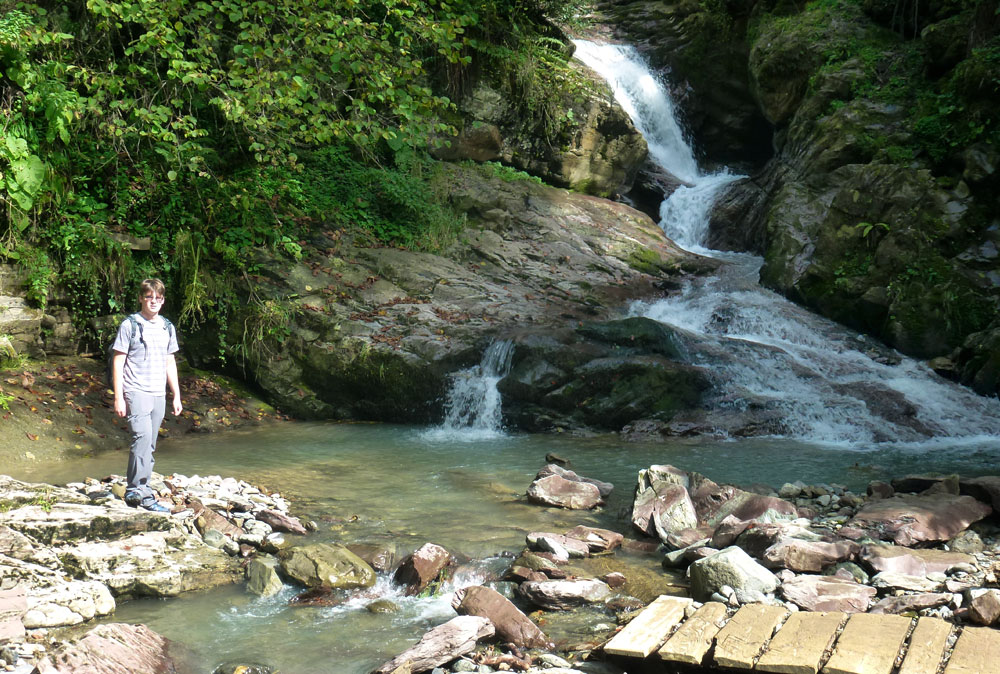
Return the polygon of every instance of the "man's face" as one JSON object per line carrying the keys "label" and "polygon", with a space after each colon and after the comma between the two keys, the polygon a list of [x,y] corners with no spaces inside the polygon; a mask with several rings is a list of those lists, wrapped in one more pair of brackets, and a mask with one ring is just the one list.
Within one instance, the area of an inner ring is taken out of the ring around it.
{"label": "man's face", "polygon": [[141,301],[144,309],[146,309],[152,313],[158,313],[165,299],[163,295],[150,292],[148,292],[141,297]]}

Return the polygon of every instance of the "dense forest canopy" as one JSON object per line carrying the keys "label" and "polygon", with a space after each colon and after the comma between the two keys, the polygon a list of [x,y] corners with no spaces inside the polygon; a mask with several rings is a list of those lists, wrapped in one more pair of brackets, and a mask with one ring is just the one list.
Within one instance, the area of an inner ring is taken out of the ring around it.
{"label": "dense forest canopy", "polygon": [[246,1],[141,0],[130,2],[0,2],[0,257],[19,262],[29,271],[29,297],[42,307],[55,280],[70,289],[78,318],[111,313],[131,306],[130,289],[143,275],[160,274],[183,287],[182,321],[197,322],[224,297],[203,268],[227,262],[232,271],[242,270],[252,247],[269,244],[295,257],[302,226],[321,221],[330,226],[367,226],[378,240],[405,245],[433,245],[435,227],[447,227],[449,219],[419,176],[424,149],[447,142],[453,132],[454,98],[472,73],[502,61],[513,61],[551,28],[545,17],[568,13],[567,3],[554,0],[428,1],[424,0]]}

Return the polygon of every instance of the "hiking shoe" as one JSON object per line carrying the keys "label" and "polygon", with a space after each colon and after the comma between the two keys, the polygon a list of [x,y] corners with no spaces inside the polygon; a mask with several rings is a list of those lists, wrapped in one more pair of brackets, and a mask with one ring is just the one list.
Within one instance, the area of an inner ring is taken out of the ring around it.
{"label": "hiking shoe", "polygon": [[132,491],[128,491],[124,496],[124,501],[128,506],[132,507],[136,507],[140,505],[142,498],[140,494],[136,492]]}
{"label": "hiking shoe", "polygon": [[152,512],[168,513],[171,512],[170,509],[155,501],[151,503],[147,504],[141,504],[141,506],[144,510]]}

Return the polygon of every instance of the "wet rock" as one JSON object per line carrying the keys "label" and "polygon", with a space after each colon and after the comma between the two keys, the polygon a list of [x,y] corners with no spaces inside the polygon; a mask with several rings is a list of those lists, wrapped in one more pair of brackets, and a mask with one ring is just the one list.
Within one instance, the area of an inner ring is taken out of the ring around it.
{"label": "wet rock", "polygon": [[561,560],[567,560],[571,558],[584,558],[590,555],[590,548],[588,544],[578,539],[558,534],[531,532],[526,537],[526,542],[531,549],[554,553]]}
{"label": "wet rock", "polygon": [[471,586],[456,592],[451,606],[461,615],[473,615],[487,618],[495,627],[497,636],[506,642],[510,642],[521,648],[536,648],[547,649],[552,647],[552,643],[539,627],[534,623],[510,601],[494,590],[481,586]]}
{"label": "wet rock", "polygon": [[751,522],[741,520],[735,516],[729,515],[720,522],[713,533],[711,541],[711,546],[717,549],[722,549],[733,544],[736,540],[747,528],[751,526]]}
{"label": "wet rock", "polygon": [[400,609],[399,605],[392,601],[387,599],[379,599],[366,605],[366,610],[371,613],[380,614],[393,613],[397,613]]}
{"label": "wet rock", "polygon": [[584,605],[602,602],[607,599],[611,592],[609,586],[600,580],[592,579],[578,579],[574,580],[559,580],[531,581],[520,584],[519,592],[523,597],[542,608],[549,610],[565,610]]}
{"label": "wet rock", "polygon": [[922,593],[918,594],[886,597],[873,604],[868,612],[879,614],[901,614],[924,611],[946,605],[953,600],[953,593]]}
{"label": "wet rock", "polygon": [[282,551],[279,555],[283,571],[287,577],[307,587],[328,586],[332,588],[346,588],[371,587],[375,581],[375,572],[370,566],[342,545],[321,543],[295,547]]}
{"label": "wet rock", "polygon": [[845,562],[836,564],[824,569],[822,575],[826,575],[833,576],[859,583],[860,584],[867,584],[870,578],[868,573],[857,564],[853,562]]}
{"label": "wet rock", "polygon": [[948,573],[957,568],[974,563],[976,558],[965,554],[940,550],[911,548],[888,545],[864,545],[859,556],[861,561],[869,566],[877,572],[888,571],[914,576],[926,576],[932,573]]}
{"label": "wet rock", "polygon": [[304,535],[308,532],[299,519],[278,511],[270,509],[265,509],[255,513],[256,518],[260,521],[270,525],[274,531]]}
{"label": "wet rock", "polygon": [[496,631],[488,619],[476,616],[459,616],[425,633],[417,644],[374,670],[374,674],[390,674],[404,665],[410,667],[405,671],[422,672],[451,661],[474,650],[478,640],[493,636]]}
{"label": "wet rock", "polygon": [[768,548],[763,554],[762,561],[770,568],[786,568],[796,572],[817,573],[829,565],[850,560],[860,551],[860,546],[852,541],[825,542],[821,541],[807,541],[791,538],[786,538]]}
{"label": "wet rock", "polygon": [[947,541],[973,523],[992,513],[991,507],[968,496],[960,496],[944,493],[935,494],[897,495],[891,498],[869,502],[845,526],[868,532],[872,537],[892,541],[900,545]]}
{"label": "wet rock", "polygon": [[170,655],[170,641],[142,625],[130,625],[113,623],[96,626],[81,638],[62,647],[45,657],[35,668],[41,674],[71,674],[83,672],[90,674],[120,674],[124,672],[176,672],[176,663]]}
{"label": "wet rock", "polygon": [[438,577],[441,572],[451,561],[451,557],[446,549],[428,542],[402,561],[394,576],[394,581],[407,587],[406,593],[412,596],[420,593],[433,581]]}
{"label": "wet rock", "polygon": [[614,490],[614,484],[582,476],[573,471],[563,467],[555,463],[550,463],[545,466],[536,474],[536,478],[540,479],[551,475],[555,475],[571,481],[594,485],[598,490],[602,500],[606,500]]}
{"label": "wet rock", "polygon": [[218,666],[213,672],[213,674],[276,674],[277,670],[267,665],[255,663],[239,662],[230,662]]}
{"label": "wet rock", "polygon": [[601,577],[600,579],[607,584],[613,589],[617,589],[624,586],[626,584],[627,580],[625,575],[619,572],[612,572]]}
{"label": "wet rock", "polygon": [[591,484],[566,479],[557,475],[551,475],[533,481],[526,492],[530,502],[572,509],[591,509],[599,505],[602,501],[598,488]]}
{"label": "wet rock", "polygon": [[381,545],[377,544],[347,544],[348,548],[380,573],[387,573],[395,566],[395,562],[397,558],[397,551],[394,545],[388,544]]}
{"label": "wet rock", "polygon": [[618,532],[582,525],[580,525],[566,532],[566,536],[586,543],[591,553],[611,551],[621,546],[624,540],[624,536]]}
{"label": "wet rock", "polygon": [[877,593],[875,588],[832,576],[801,575],[781,584],[781,593],[785,599],[805,610],[812,611],[835,611],[849,613],[866,612]]}
{"label": "wet rock", "polygon": [[276,558],[268,556],[258,556],[251,560],[246,566],[247,590],[254,594],[265,597],[271,596],[281,591],[284,586],[279,573],[280,563]]}
{"label": "wet rock", "polygon": [[691,564],[689,571],[691,579],[691,594],[697,601],[706,601],[725,584],[740,591],[756,591],[766,594],[774,591],[778,585],[778,581],[774,574],[759,564],[740,548],[732,546]]}

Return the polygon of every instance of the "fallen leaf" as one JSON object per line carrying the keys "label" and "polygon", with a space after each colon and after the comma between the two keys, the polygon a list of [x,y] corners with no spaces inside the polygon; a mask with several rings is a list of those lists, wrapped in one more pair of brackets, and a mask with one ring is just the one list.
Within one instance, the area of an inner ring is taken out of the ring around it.
{"label": "fallen leaf", "polygon": [[38,435],[26,432],[26,436],[31,440],[33,441],[37,441],[38,439]]}

